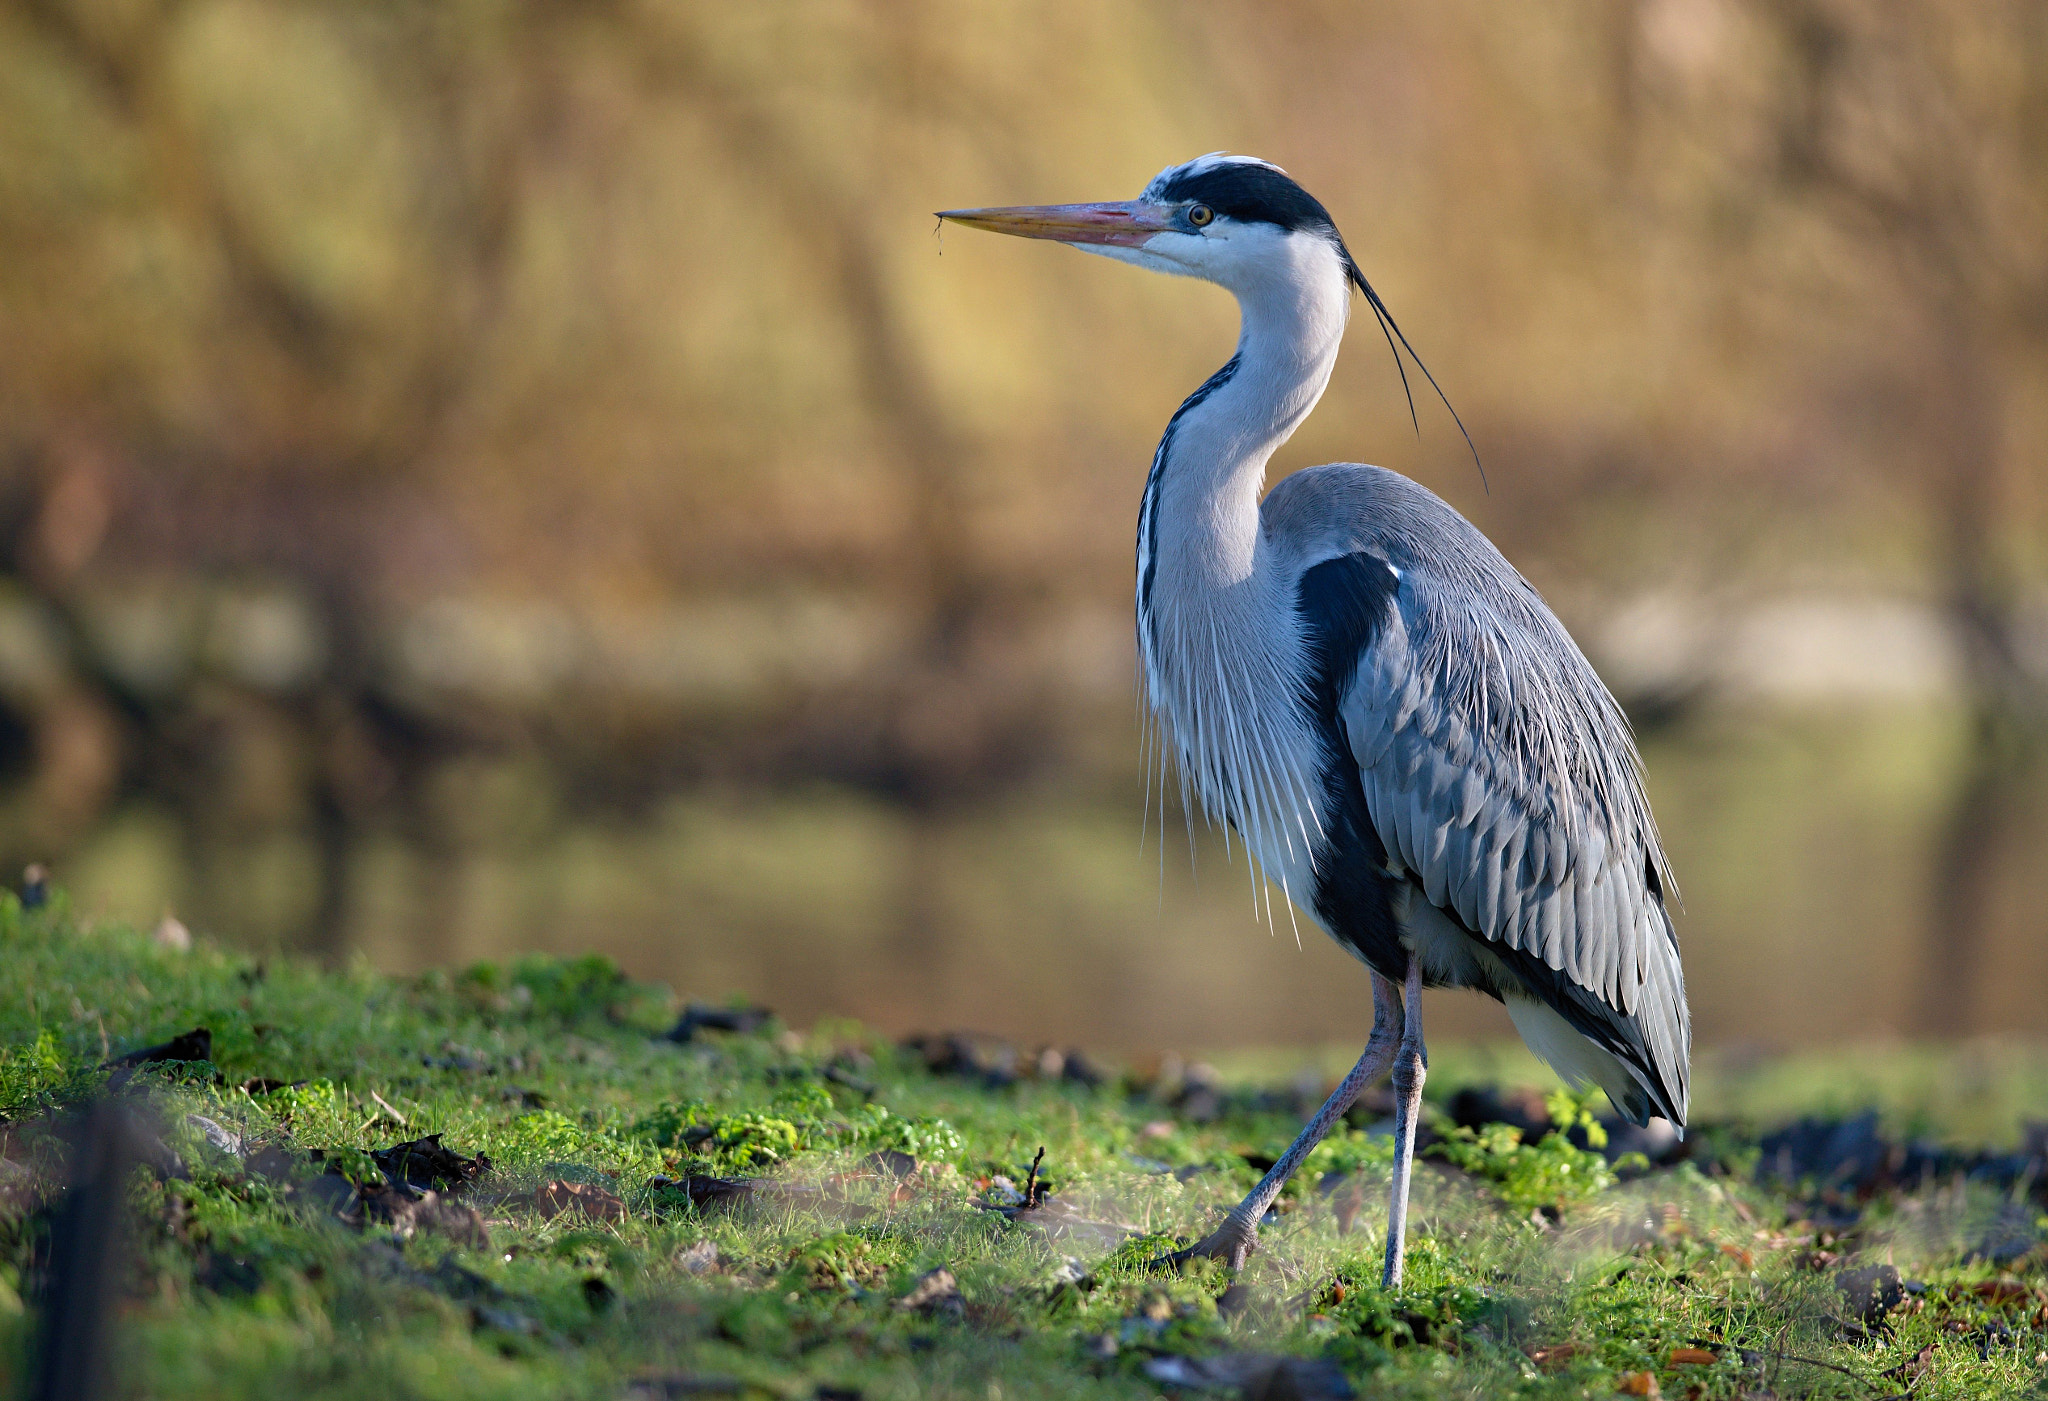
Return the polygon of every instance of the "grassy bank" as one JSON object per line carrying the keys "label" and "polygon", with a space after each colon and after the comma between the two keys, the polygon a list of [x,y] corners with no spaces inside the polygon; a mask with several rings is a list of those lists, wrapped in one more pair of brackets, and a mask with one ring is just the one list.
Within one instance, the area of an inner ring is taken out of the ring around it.
{"label": "grassy bank", "polygon": [[[1429,1086],[1441,1137],[1419,1179],[1409,1285],[1394,1295],[1376,1287],[1387,1144],[1363,1121],[1317,1154],[1241,1278],[1149,1267],[1238,1196],[1298,1125],[1299,1096],[1185,1076],[1137,1079],[1051,1056],[1002,1065],[974,1045],[898,1049],[846,1024],[794,1029],[720,1012],[670,1040],[679,1006],[600,961],[537,960],[403,980],[161,945],[128,930],[79,928],[58,906],[24,914],[8,896],[0,908],[0,1364],[18,1387],[66,1258],[66,1175],[80,1107],[115,1084],[147,1130],[126,1199],[132,1230],[109,1314],[117,1394],[134,1396],[1053,1397],[1416,1395],[1977,1397],[2040,1394],[2048,1357],[2038,1178],[1955,1154],[1911,1178],[1841,1168],[1820,1149],[1781,1152],[1784,1175],[1757,1177],[1759,1126],[1730,1115],[1668,1167],[1606,1157],[1566,1135],[1450,1126],[1461,1057],[1443,1054]],[[1783,1077],[1767,1078],[1772,1114],[1795,1112]],[[1927,1083],[1927,1057],[1900,1055],[1907,1081]],[[156,1060],[113,1070],[106,1063],[154,1045]],[[1547,1111],[1582,1121],[1582,1108],[1557,1097]]]}

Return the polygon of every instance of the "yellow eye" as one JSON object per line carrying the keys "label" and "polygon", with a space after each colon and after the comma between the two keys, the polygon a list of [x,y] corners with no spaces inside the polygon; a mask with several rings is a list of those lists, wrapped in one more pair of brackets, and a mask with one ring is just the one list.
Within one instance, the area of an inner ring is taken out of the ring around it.
{"label": "yellow eye", "polygon": [[1191,224],[1197,227],[1202,227],[1211,223],[1214,217],[1214,213],[1207,205],[1195,204],[1188,211],[1186,217]]}

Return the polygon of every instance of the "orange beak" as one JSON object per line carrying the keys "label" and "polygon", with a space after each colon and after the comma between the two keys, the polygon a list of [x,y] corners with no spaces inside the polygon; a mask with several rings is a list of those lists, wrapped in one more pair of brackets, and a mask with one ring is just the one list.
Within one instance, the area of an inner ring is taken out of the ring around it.
{"label": "orange beak", "polygon": [[1002,207],[940,211],[936,217],[993,232],[1072,244],[1141,246],[1153,236],[1172,227],[1167,208],[1141,201],[1124,202],[1042,206]]}

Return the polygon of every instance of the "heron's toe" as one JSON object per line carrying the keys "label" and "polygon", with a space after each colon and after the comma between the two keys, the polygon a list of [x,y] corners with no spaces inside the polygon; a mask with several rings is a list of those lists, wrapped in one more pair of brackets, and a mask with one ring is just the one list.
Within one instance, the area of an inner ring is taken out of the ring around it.
{"label": "heron's toe", "polygon": [[1241,1270],[1257,1245],[1256,1227],[1241,1226],[1233,1219],[1229,1219],[1212,1234],[1192,1246],[1159,1258],[1152,1262],[1154,1268],[1179,1270],[1195,1258],[1217,1259],[1232,1271]]}

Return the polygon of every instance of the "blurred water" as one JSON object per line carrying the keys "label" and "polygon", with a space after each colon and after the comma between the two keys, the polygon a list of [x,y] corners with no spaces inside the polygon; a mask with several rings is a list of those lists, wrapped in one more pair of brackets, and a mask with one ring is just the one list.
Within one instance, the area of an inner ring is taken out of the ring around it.
{"label": "blurred water", "polygon": [[[633,973],[698,997],[755,996],[802,1024],[824,1015],[855,1017],[890,1031],[959,1027],[1108,1050],[1356,1041],[1370,1021],[1365,973],[1311,926],[1275,906],[1270,928],[1241,862],[1214,834],[1143,822],[1136,772],[1015,796],[986,809],[920,824],[898,809],[848,791],[681,793],[636,820],[565,818],[538,768],[510,762],[448,777],[449,840],[433,854],[388,836],[357,851],[348,953],[400,972],[532,951],[605,952]],[[1931,851],[1950,796],[1959,725],[1940,711],[1892,711],[1775,720],[1710,718],[1645,743],[1652,792],[1685,897],[1679,924],[1700,1045],[1792,1048],[1911,1031],[1924,987],[1946,956],[1928,945]],[[86,911],[146,923],[173,910],[198,930],[254,947],[285,946],[309,914],[313,851],[290,832],[196,852],[164,818],[126,809],[59,876]],[[1967,1000],[1970,1030],[2048,1033],[2048,942],[2038,935],[2048,867],[2021,861],[1992,895],[1993,929]],[[1468,994],[1440,994],[1428,1015],[1433,1035],[1462,1038],[1512,1034],[1497,1006]],[[2038,834],[2041,811],[2018,815]]]}

